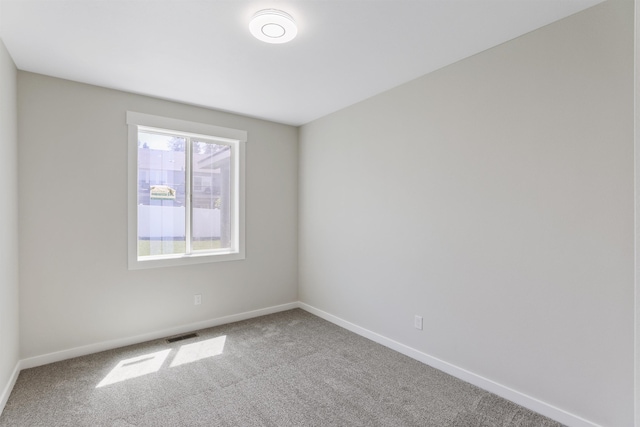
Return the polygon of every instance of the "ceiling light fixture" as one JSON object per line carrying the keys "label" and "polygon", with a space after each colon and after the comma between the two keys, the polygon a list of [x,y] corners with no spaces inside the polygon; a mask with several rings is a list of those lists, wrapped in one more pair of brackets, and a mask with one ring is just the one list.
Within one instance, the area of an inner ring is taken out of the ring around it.
{"label": "ceiling light fixture", "polygon": [[249,27],[251,34],[258,39],[268,43],[279,44],[291,41],[297,34],[297,27],[292,17],[288,14],[282,11],[274,9],[266,9],[257,12],[252,18]]}

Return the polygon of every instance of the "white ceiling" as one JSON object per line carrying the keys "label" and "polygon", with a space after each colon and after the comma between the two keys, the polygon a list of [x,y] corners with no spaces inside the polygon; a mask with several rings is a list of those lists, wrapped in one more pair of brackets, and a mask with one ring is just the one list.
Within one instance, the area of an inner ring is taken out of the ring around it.
{"label": "white ceiling", "polygon": [[[594,5],[602,0],[222,0],[0,0],[0,35],[19,69],[67,79],[241,114],[293,125],[303,124]],[[255,12],[266,8],[279,8],[291,14],[299,26],[298,38],[281,46],[255,40],[248,31],[249,20]]]}

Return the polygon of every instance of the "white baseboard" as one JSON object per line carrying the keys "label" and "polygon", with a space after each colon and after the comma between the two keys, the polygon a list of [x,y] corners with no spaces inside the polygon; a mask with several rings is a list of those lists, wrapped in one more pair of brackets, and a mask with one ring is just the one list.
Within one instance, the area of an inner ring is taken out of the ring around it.
{"label": "white baseboard", "polygon": [[33,357],[21,360],[20,369],[26,369],[44,365],[68,359],[126,346],[189,332],[244,320],[300,307],[298,302],[284,304],[217,318],[144,334],[87,345]]}
{"label": "white baseboard", "polygon": [[300,302],[299,307],[306,311],[357,334],[401,353],[453,376],[483,389],[568,426],[577,427],[601,427],[594,423],[549,404],[466,370],[371,331],[304,303]]}
{"label": "white baseboard", "polygon": [[17,380],[19,373],[22,368],[21,365],[21,361],[18,361],[7,384],[5,386],[0,395],[0,416],[3,411],[8,400],[12,390]]}

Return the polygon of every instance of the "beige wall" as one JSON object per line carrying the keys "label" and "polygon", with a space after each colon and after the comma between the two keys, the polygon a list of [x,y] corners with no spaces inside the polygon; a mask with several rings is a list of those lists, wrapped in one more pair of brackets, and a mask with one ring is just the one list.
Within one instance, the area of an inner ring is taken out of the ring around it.
{"label": "beige wall", "polygon": [[[306,125],[300,129],[299,288],[300,301],[573,415],[607,427],[633,425],[634,260],[633,69],[633,1],[612,0]],[[424,331],[413,328],[413,315],[424,315]]]}
{"label": "beige wall", "polygon": [[0,192],[2,199],[0,206],[0,346],[0,412],[2,408],[4,399],[8,398],[9,386],[19,359],[18,286],[18,227],[17,140],[17,127],[16,68],[2,41],[0,39]]}
{"label": "beige wall", "polygon": [[[23,359],[92,344],[161,331],[179,326],[297,301],[297,128],[19,71],[18,75],[19,125],[20,252],[21,296],[20,301],[21,355]],[[127,270],[127,110],[205,123],[247,131],[246,160],[246,260],[134,271]],[[193,306],[193,294],[202,294],[202,306]]]}

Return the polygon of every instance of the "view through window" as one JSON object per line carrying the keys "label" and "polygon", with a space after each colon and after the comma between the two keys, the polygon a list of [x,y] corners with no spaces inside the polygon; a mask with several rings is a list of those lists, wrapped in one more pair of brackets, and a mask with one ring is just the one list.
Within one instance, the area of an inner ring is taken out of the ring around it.
{"label": "view through window", "polygon": [[[231,204],[232,198],[230,185],[231,157],[231,146],[167,133],[139,130],[138,138],[138,253],[140,257],[170,254],[182,254],[205,250],[231,248]],[[191,215],[190,233],[188,233],[189,207]]]}
{"label": "view through window", "polygon": [[137,261],[156,260],[194,256],[239,253],[239,201],[240,197],[239,174],[239,141],[226,138],[146,126],[136,125],[136,165],[135,251]]}

